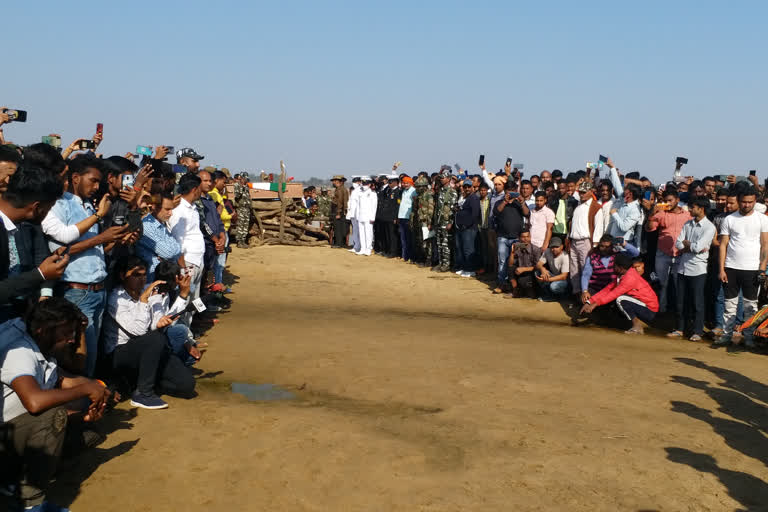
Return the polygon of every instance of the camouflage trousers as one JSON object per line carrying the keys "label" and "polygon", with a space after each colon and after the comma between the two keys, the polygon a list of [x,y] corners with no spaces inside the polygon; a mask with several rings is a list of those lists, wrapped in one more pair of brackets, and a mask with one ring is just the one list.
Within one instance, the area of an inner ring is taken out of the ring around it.
{"label": "camouflage trousers", "polygon": [[250,222],[251,216],[251,212],[250,208],[237,209],[236,237],[236,243],[241,244],[247,243],[247,239],[249,232]]}
{"label": "camouflage trousers", "polygon": [[411,228],[414,237],[418,241],[418,245],[419,253],[417,256],[419,258],[424,257],[426,264],[431,265],[432,263],[432,238],[424,239],[423,238],[421,225],[415,224]]}
{"label": "camouflage trousers", "polygon": [[439,266],[444,269],[449,269],[451,266],[451,257],[452,237],[448,230],[444,227],[436,227],[436,238],[439,261]]}

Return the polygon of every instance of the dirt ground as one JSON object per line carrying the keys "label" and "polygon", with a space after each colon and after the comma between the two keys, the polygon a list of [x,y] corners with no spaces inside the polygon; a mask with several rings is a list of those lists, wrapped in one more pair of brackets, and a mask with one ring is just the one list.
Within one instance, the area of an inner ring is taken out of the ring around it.
{"label": "dirt ground", "polygon": [[[233,252],[229,269],[235,277],[233,306],[204,338],[211,346],[200,365],[199,397],[189,401],[171,399],[168,411],[135,411],[124,402],[104,423],[107,443],[64,465],[51,497],[77,511],[263,510],[276,511],[691,511],[768,510],[767,386],[762,384],[768,359],[763,355],[712,350],[709,346],[654,336],[631,337],[598,328],[572,328],[559,305],[494,297],[483,282],[423,269],[375,256],[367,258],[328,248],[265,247]],[[271,383],[297,392],[297,400],[254,402],[229,391],[232,382]]]}

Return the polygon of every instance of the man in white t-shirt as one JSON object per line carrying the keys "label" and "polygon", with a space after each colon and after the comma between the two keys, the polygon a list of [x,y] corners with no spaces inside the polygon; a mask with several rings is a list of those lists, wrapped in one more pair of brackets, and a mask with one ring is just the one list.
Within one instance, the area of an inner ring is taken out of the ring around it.
{"label": "man in white t-shirt", "polygon": [[69,378],[57,367],[56,354],[66,358],[78,348],[77,340],[82,337],[87,320],[74,304],[61,297],[54,297],[36,304],[28,316],[26,324],[18,317],[0,325],[0,380],[2,384],[2,415],[0,423],[9,425],[14,436],[0,439],[0,470],[20,471],[21,478],[19,496],[25,510],[61,510],[56,506],[45,503],[45,490],[56,469],[56,463],[61,453],[68,421],[67,405],[84,398],[90,400],[88,411],[81,417],[86,421],[98,420],[103,414],[110,393],[101,382],[82,377]]}
{"label": "man in white t-shirt", "polygon": [[569,273],[570,267],[569,256],[564,250],[563,243],[559,237],[553,237],[548,245],[548,249],[543,253],[538,262],[535,269],[536,280],[540,291],[539,301],[550,301],[557,300],[566,296],[569,292]]}
{"label": "man in white t-shirt", "polygon": [[[724,345],[730,343],[735,324],[739,293],[743,293],[744,319],[750,318],[756,312],[758,291],[761,282],[764,282],[766,266],[768,262],[768,217],[755,211],[757,192],[753,187],[742,191],[738,196],[739,210],[724,218],[720,230],[720,279],[724,284],[725,294],[724,333],[716,339],[716,343]],[[751,329],[744,332],[744,344],[748,347],[754,347]]]}

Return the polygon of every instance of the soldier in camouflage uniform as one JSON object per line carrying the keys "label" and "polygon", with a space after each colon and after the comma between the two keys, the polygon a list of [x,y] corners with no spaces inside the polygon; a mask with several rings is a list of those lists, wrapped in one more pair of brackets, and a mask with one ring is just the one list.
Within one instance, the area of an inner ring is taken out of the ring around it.
{"label": "soldier in camouflage uniform", "polygon": [[431,266],[432,258],[432,247],[431,238],[424,240],[422,232],[422,226],[431,231],[435,204],[433,195],[427,179],[422,176],[415,181],[416,194],[413,199],[413,206],[411,214],[411,229],[413,236],[417,238],[422,253],[426,258],[421,265],[425,267]]}
{"label": "soldier in camouflage uniform", "polygon": [[317,199],[317,217],[319,217],[325,231],[330,231],[330,219],[331,199],[329,196],[327,187],[323,186],[320,194]]}
{"label": "soldier in camouflage uniform", "polygon": [[252,210],[251,209],[251,201],[250,192],[246,184],[246,180],[242,174],[235,177],[234,185],[234,202],[237,214],[236,233],[237,248],[249,248],[247,241],[249,230]]}
{"label": "soldier in camouflage uniform", "polygon": [[455,190],[450,183],[450,167],[444,166],[439,176],[442,185],[437,195],[435,203],[435,207],[433,227],[435,228],[439,260],[439,265],[434,270],[445,272],[450,270],[451,266],[451,250],[452,244],[450,232],[452,227],[454,216],[454,209],[457,203],[458,198]]}

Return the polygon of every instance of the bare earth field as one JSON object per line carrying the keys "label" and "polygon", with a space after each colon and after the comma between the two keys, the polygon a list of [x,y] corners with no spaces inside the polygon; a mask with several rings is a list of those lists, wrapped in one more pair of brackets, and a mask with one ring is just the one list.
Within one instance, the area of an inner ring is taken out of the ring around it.
{"label": "bare earth field", "polygon": [[[77,511],[213,511],[226,510],[281,511],[693,511],[768,510],[768,462],[766,356],[709,349],[708,345],[650,337],[631,337],[598,328],[572,328],[559,305],[493,297],[485,284],[373,256],[367,258],[328,248],[262,247],[233,253],[229,269],[236,278],[232,307],[204,338],[211,346],[200,364],[199,397],[190,401],[171,399],[168,411],[135,411],[123,402],[101,426],[110,435],[105,444],[65,464],[50,496]],[[296,400],[254,402],[229,391],[232,382],[271,383],[296,392]]]}

